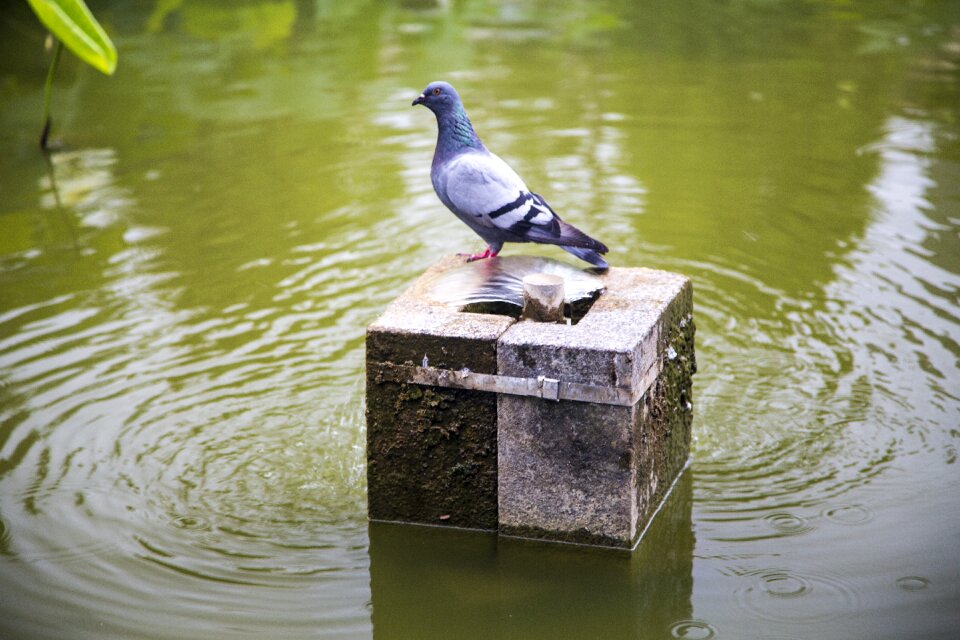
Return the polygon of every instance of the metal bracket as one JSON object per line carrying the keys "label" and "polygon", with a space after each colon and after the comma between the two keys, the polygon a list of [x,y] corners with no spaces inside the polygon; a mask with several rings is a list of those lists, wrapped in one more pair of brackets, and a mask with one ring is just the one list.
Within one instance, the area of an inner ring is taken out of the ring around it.
{"label": "metal bracket", "polygon": [[466,368],[459,370],[442,369],[430,366],[400,365],[389,363],[376,363],[376,382],[410,383],[419,385],[472,390],[541,398],[555,401],[568,400],[622,406],[634,406],[642,396],[643,391],[635,391],[630,388],[614,386],[609,387],[564,381],[544,376],[530,378],[473,372]]}
{"label": "metal bracket", "polygon": [[559,391],[560,383],[558,379],[548,378],[544,376],[538,376],[537,380],[541,398],[552,399],[550,400],[559,401]]}

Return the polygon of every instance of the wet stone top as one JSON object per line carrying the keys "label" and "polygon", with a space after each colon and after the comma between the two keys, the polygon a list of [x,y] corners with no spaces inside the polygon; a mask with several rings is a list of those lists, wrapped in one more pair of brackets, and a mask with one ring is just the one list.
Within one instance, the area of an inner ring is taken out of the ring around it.
{"label": "wet stone top", "polygon": [[429,269],[385,309],[384,313],[368,328],[368,332],[428,336],[441,340],[496,341],[496,371],[502,375],[529,377],[546,376],[578,383],[645,389],[660,358],[662,325],[670,307],[680,298],[683,315],[690,312],[689,280],[681,275],[645,268],[611,268],[601,276],[605,290],[578,324],[570,325],[517,321],[511,316],[462,312],[454,306],[430,299],[427,289],[437,274],[464,265],[463,256],[450,255],[443,258]]}
{"label": "wet stone top", "polygon": [[[644,388],[649,381],[648,373],[656,366],[660,356],[662,326],[665,321],[669,322],[668,309],[678,298],[683,298],[690,281],[679,274],[643,268],[620,268],[612,267],[602,276],[606,289],[578,324],[570,326],[522,322],[509,327],[498,340],[498,369],[501,374],[521,376],[544,375],[587,384],[637,388]],[[690,311],[687,296],[684,314]]]}
{"label": "wet stone top", "polygon": [[573,326],[519,322],[501,337],[501,343],[537,344],[609,351],[628,352],[651,334],[670,302],[679,295],[688,282],[687,278],[678,274],[645,268],[610,268],[602,277],[606,289],[581,321]]}
{"label": "wet stone top", "polygon": [[437,273],[463,264],[465,258],[455,255],[447,255],[431,267],[396,299],[389,304],[381,316],[369,326],[368,331],[385,331],[445,337],[485,340],[495,340],[516,321],[513,317],[489,314],[465,313],[450,306],[433,300],[425,294],[425,288]]}

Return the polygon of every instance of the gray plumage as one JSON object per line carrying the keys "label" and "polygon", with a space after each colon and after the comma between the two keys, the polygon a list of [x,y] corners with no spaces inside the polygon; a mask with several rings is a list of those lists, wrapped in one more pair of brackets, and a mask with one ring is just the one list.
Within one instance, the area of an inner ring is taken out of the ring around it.
{"label": "gray plumage", "polygon": [[557,245],[581,259],[603,269],[609,266],[600,255],[609,251],[605,245],[561,220],[541,196],[530,191],[514,170],[496,155],[487,150],[475,132],[455,89],[447,82],[433,82],[413,101],[412,105],[424,105],[437,116],[438,136],[431,172],[433,186],[442,203],[489,245],[485,253],[471,256],[471,260],[497,256],[505,242],[533,242]]}

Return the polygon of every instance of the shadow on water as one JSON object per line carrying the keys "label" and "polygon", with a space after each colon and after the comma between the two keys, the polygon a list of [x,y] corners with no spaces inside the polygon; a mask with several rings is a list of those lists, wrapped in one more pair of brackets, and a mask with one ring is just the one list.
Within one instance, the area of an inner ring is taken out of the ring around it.
{"label": "shadow on water", "polygon": [[685,473],[634,553],[535,543],[516,539],[497,538],[496,534],[381,523],[370,523],[370,564],[374,638],[576,638],[597,637],[608,638],[667,637],[673,629],[706,627],[705,623],[691,619],[692,569],[695,538],[692,528],[692,475]]}

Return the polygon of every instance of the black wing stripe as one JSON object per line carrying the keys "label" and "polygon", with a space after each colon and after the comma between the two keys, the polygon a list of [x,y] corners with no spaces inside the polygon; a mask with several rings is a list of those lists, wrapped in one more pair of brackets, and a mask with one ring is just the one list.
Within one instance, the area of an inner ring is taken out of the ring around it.
{"label": "black wing stripe", "polygon": [[519,197],[514,201],[502,206],[494,211],[489,213],[488,215],[490,219],[495,219],[512,211],[518,208],[525,202],[531,198],[531,195],[527,192],[522,192],[521,190]]}
{"label": "black wing stripe", "polygon": [[527,222],[531,221],[535,217],[543,213],[543,210],[538,208],[535,206],[531,206],[529,212],[524,216],[523,220]]}

